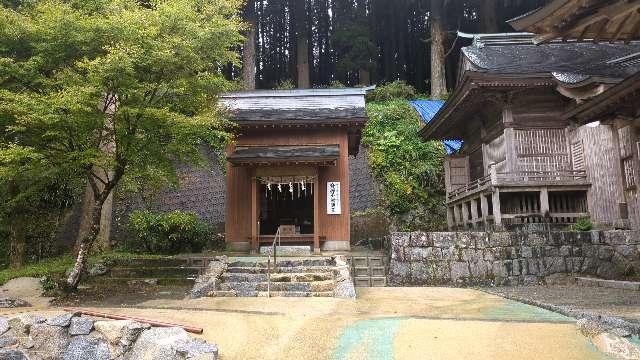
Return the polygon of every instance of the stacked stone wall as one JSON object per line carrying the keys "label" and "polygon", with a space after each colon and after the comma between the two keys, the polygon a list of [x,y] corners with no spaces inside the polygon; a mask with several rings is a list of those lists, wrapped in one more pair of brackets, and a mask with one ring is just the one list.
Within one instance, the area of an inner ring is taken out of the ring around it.
{"label": "stacked stone wall", "polygon": [[592,275],[608,279],[620,279],[640,274],[640,231],[592,231],[586,232],[436,232],[391,233],[391,255],[389,279],[393,285],[416,285],[420,286],[437,285],[502,285],[535,284],[543,282],[547,276],[560,273]]}

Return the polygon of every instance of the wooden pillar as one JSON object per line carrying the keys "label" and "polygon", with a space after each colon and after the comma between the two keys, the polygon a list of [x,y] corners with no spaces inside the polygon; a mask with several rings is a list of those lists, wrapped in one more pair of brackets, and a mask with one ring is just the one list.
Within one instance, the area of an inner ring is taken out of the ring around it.
{"label": "wooden pillar", "polygon": [[250,252],[254,254],[258,252],[259,248],[259,243],[258,238],[259,234],[258,221],[258,181],[255,175],[255,171],[252,171],[251,174],[251,219],[251,243]]}
{"label": "wooden pillar", "polygon": [[549,197],[548,190],[547,188],[543,188],[540,192],[540,212],[544,217],[548,213],[550,208],[549,205]]}
{"label": "wooden pillar", "polygon": [[454,226],[456,230],[460,224],[460,212],[458,204],[456,204],[453,206],[454,218]]}
{"label": "wooden pillar", "polygon": [[319,254],[320,252],[320,196],[319,175],[319,171],[316,171],[316,176],[314,177],[313,188],[314,215],[314,228],[313,249],[314,253]]}
{"label": "wooden pillar", "polygon": [[453,207],[448,206],[447,209],[447,219],[448,229],[450,230],[454,230],[455,224],[455,216],[454,212]]}
{"label": "wooden pillar", "polygon": [[496,226],[502,226],[501,206],[500,205],[500,194],[499,189],[495,189],[492,195],[492,199],[493,211],[494,221]]}
{"label": "wooden pillar", "polygon": [[475,228],[475,225],[478,221],[479,217],[478,214],[478,210],[477,206],[478,202],[478,199],[472,199],[471,202],[471,213],[472,223]]}
{"label": "wooden pillar", "polygon": [[481,208],[481,217],[483,222],[486,228],[487,222],[487,218],[489,215],[488,210],[488,203],[487,198],[485,194],[481,194],[480,198]]}
{"label": "wooden pillar", "polygon": [[469,213],[468,204],[466,201],[462,203],[462,215],[463,219],[462,223],[465,229],[468,228],[469,218]]}

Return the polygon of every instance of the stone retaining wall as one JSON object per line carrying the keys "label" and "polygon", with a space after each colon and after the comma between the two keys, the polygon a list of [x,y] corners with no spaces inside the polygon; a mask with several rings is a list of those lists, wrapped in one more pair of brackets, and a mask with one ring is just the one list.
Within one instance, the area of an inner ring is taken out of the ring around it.
{"label": "stone retaining wall", "polygon": [[218,356],[218,350],[216,346],[190,336],[182,328],[174,327],[157,328],[129,320],[109,320],[95,319],[70,313],[67,313],[47,319],[34,314],[20,314],[9,319],[0,316],[0,359],[23,360],[31,359],[46,360],[105,360],[118,359],[127,360],[148,359],[181,360],[185,359],[216,360]]}
{"label": "stone retaining wall", "polygon": [[391,233],[391,256],[389,280],[392,285],[469,285],[477,284],[498,285],[536,284],[544,281],[546,277],[553,274],[562,273],[594,275],[606,279],[619,279],[636,274],[640,274],[640,231],[593,231],[589,232],[436,232]]}

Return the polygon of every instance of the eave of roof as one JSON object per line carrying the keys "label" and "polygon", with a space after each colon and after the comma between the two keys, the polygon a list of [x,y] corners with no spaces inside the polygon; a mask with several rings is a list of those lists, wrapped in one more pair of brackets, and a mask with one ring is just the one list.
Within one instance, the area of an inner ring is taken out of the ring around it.
{"label": "eave of roof", "polygon": [[534,32],[538,34],[534,41],[538,43],[548,42],[556,38],[598,41],[629,41],[640,38],[640,0],[553,0],[547,5],[511,20],[507,21],[515,30]]}
{"label": "eave of roof", "polygon": [[556,84],[552,77],[549,73],[527,74],[497,74],[472,71],[467,71],[462,74],[461,81],[454,92],[438,112],[430,123],[425,125],[419,132],[422,137],[428,140],[448,140],[455,139],[446,135],[450,129],[455,128],[459,120],[451,117],[461,104],[467,101],[469,93],[473,90],[479,88],[485,88],[510,89],[526,87],[552,87]]}
{"label": "eave of roof", "polygon": [[314,164],[323,166],[334,165],[340,154],[340,150],[339,145],[289,145],[285,146],[274,145],[270,146],[240,146],[235,149],[233,153],[227,156],[227,160],[235,166],[254,165],[286,164],[287,165]]}
{"label": "eave of roof", "polygon": [[640,72],[610,88],[601,94],[584,103],[576,106],[563,114],[563,118],[573,120],[581,124],[585,124],[596,120],[602,115],[615,109],[620,101],[624,100],[628,96],[640,92]]}

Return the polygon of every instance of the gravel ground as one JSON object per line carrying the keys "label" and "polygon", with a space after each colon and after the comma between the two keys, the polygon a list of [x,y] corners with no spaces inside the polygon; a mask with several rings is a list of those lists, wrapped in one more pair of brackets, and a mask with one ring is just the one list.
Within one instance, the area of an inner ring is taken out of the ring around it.
{"label": "gravel ground", "polygon": [[576,311],[593,313],[613,317],[617,317],[640,325],[640,292],[636,291],[594,287],[585,287],[573,285],[556,285],[552,286],[528,286],[485,288],[481,290],[514,299],[525,300],[569,308]]}

